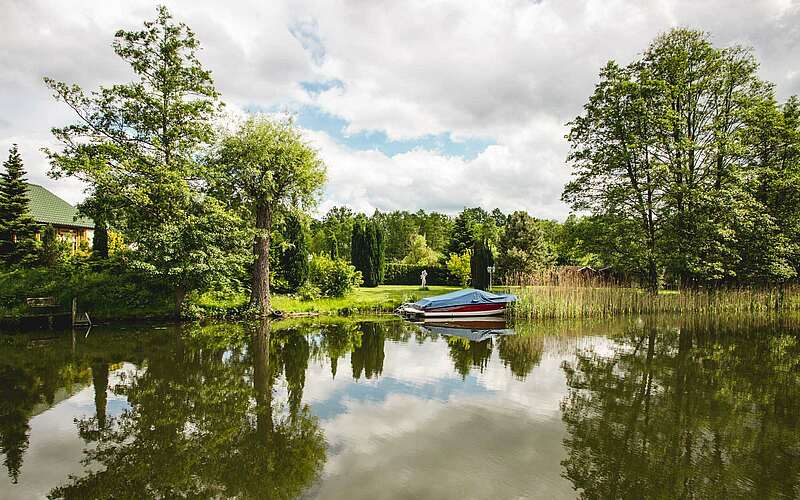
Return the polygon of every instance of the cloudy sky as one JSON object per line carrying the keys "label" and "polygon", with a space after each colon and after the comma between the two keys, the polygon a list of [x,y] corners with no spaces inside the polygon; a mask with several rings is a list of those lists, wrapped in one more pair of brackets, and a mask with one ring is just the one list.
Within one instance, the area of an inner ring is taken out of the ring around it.
{"label": "cloudy sky", "polygon": [[[592,90],[600,67],[610,58],[627,64],[659,33],[677,25],[710,31],[717,46],[740,44],[752,47],[761,64],[761,76],[775,83],[781,100],[800,91],[800,2],[793,0],[651,0],[625,0],[357,1],[308,0],[219,2],[197,0],[165,3],[178,19],[192,26],[203,46],[201,59],[211,71],[230,110],[295,112],[310,142],[319,149],[330,171],[321,209],[341,203],[361,211],[423,208],[455,213],[465,206],[498,207],[506,211],[525,209],[538,217],[564,218],[569,211],[560,201],[560,191],[568,177],[565,123],[577,115]],[[145,1],[3,0],[0,39],[0,155],[14,142],[19,143],[32,181],[43,184],[73,203],[83,199],[82,185],[71,179],[55,181],[47,177],[48,164],[39,148],[55,145],[48,130],[72,121],[69,111],[53,100],[41,82],[44,75],[90,88],[132,79],[128,69],[109,48],[116,28],[134,29],[153,16],[155,3]]]}

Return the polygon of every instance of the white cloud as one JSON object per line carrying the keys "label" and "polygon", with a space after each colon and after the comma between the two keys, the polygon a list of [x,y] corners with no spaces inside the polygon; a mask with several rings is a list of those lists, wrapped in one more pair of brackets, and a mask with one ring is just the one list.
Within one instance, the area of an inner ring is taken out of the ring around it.
{"label": "white cloud", "polygon": [[[567,210],[558,198],[568,175],[564,124],[579,113],[605,60],[629,61],[660,32],[678,25],[709,30],[718,46],[736,43],[752,46],[762,64],[761,75],[775,83],[781,99],[800,91],[800,76],[796,55],[800,46],[800,5],[790,0],[732,1],[648,0],[485,1],[329,2],[321,0],[242,2],[228,9],[208,1],[167,2],[177,18],[190,24],[204,47],[202,57],[231,106],[290,109],[309,104],[348,121],[347,132],[380,131],[397,140],[449,132],[454,139],[487,138],[496,143],[474,159],[450,158],[436,151],[417,150],[391,157],[376,151],[351,150],[317,131],[310,134],[330,165],[331,173],[325,206],[344,203],[361,210],[402,208],[453,211],[472,205],[528,210],[538,216],[563,217]],[[40,80],[45,74],[93,88],[99,84],[128,79],[128,72],[108,47],[118,27],[134,28],[153,15],[155,3],[146,1],[64,4],[55,0],[24,2],[17,0],[6,6],[0,22],[0,107],[0,149],[17,140],[24,143],[23,151],[33,179],[42,179],[48,166],[38,149],[49,141],[49,128],[69,122],[69,113],[49,97]],[[339,80],[343,84],[312,96],[304,92],[299,82]],[[82,197],[76,183],[54,188],[73,202]]]}

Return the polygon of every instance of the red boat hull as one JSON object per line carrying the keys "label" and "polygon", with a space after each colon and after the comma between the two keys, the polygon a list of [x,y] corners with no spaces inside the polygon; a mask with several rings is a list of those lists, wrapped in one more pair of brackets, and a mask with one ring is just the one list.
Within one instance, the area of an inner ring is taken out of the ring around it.
{"label": "red boat hull", "polygon": [[459,317],[482,316],[491,316],[504,314],[506,307],[506,303],[500,303],[496,304],[473,304],[431,309],[407,309],[408,312],[426,317]]}

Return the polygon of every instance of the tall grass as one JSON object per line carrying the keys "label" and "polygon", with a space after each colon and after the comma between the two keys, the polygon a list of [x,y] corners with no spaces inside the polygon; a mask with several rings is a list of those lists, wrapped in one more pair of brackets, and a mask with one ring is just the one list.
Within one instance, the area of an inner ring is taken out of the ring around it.
{"label": "tall grass", "polygon": [[519,298],[513,309],[513,317],[520,319],[553,319],[603,317],[631,314],[666,313],[703,313],[708,314],[727,313],[769,313],[800,310],[800,287],[791,285],[769,288],[727,288],[665,292],[655,295],[642,289],[616,286],[560,286],[521,286],[513,291]]}

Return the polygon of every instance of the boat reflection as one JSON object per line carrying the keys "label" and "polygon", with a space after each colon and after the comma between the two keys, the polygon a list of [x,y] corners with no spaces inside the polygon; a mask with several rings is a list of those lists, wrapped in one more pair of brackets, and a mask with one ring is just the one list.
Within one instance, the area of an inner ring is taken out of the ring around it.
{"label": "boat reflection", "polygon": [[468,320],[461,320],[426,318],[426,321],[420,325],[423,330],[428,333],[449,337],[458,337],[466,339],[473,342],[482,342],[500,336],[515,335],[514,329],[509,328],[505,320],[501,318],[491,317],[475,317]]}

